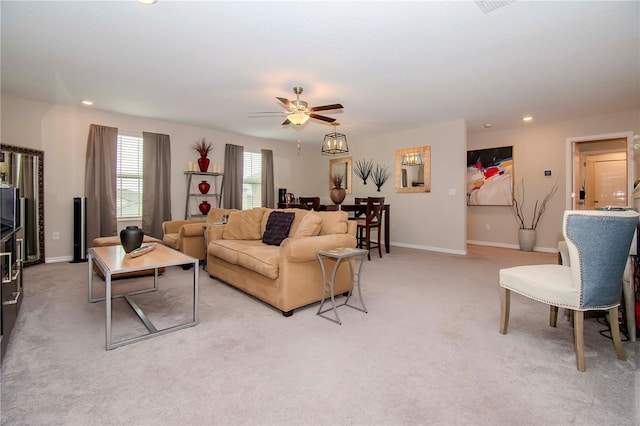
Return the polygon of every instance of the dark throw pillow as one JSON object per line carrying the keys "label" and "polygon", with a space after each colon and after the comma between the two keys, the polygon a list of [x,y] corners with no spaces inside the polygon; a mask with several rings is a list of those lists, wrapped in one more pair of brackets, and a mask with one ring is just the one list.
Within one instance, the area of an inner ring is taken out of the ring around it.
{"label": "dark throw pillow", "polygon": [[288,236],[291,225],[295,217],[295,213],[291,212],[287,213],[287,212],[274,211],[270,213],[262,240],[262,242],[266,244],[279,246],[284,239]]}

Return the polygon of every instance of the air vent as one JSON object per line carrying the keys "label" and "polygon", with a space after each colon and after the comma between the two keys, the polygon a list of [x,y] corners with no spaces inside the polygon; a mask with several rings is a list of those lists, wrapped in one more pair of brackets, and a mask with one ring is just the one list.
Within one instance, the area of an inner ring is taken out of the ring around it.
{"label": "air vent", "polygon": [[476,0],[475,2],[478,6],[485,14],[493,11],[497,9],[502,7],[507,6],[514,2],[516,0],[504,0],[500,1],[484,0]]}

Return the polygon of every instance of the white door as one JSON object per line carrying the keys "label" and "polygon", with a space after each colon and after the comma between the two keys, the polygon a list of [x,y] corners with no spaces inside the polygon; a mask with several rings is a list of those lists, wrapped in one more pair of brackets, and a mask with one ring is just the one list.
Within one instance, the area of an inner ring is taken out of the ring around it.
{"label": "white door", "polygon": [[[627,206],[627,177],[626,173],[627,169],[626,159],[610,154],[603,155],[595,155],[587,157],[586,177],[587,183],[587,200],[586,198],[587,209],[608,206]],[[590,189],[593,194],[588,194]]]}

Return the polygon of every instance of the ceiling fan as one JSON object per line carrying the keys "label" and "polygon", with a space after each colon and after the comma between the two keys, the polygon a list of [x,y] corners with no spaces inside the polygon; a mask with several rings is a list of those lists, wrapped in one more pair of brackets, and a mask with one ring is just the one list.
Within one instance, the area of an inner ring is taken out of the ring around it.
{"label": "ceiling fan", "polygon": [[333,104],[313,107],[309,107],[307,102],[300,100],[299,96],[303,91],[303,87],[294,87],[293,90],[296,95],[296,99],[290,102],[287,98],[275,97],[289,111],[283,112],[265,112],[251,113],[254,114],[286,114],[286,119],[282,124],[282,126],[292,124],[299,126],[303,124],[310,118],[312,118],[330,123],[334,122],[336,119],[322,115],[316,114],[317,111],[325,111],[341,109],[344,107],[340,104]]}

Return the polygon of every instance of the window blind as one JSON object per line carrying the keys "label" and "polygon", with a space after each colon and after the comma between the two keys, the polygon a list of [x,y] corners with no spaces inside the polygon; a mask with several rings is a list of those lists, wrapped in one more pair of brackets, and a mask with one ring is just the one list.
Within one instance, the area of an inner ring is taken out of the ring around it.
{"label": "window blind", "polygon": [[243,187],[243,209],[250,209],[262,206],[261,193],[262,165],[261,163],[262,157],[261,153],[244,151]]}
{"label": "window blind", "polygon": [[143,173],[143,144],[142,135],[131,132],[124,133],[119,132],[117,144],[117,219],[123,219],[142,218]]}

